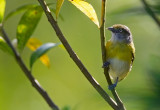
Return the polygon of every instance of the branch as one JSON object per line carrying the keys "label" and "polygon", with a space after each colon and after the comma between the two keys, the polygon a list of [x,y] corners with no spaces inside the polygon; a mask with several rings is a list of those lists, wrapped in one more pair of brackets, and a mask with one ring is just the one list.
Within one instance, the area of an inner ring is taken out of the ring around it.
{"label": "branch", "polygon": [[141,0],[141,1],[143,4],[146,11],[153,19],[160,28],[160,21],[153,11],[151,9],[147,2],[145,0]]}
{"label": "branch", "polygon": [[31,83],[32,85],[40,94],[45,100],[47,103],[52,109],[53,110],[59,110],[59,109],[54,103],[48,95],[46,91],[45,91],[37,80],[32,76],[31,71],[29,71],[24,63],[21,58],[19,54],[15,49],[9,39],[5,31],[2,26],[1,24],[0,28],[2,29],[2,33],[3,37],[4,38],[6,42],[12,50],[14,54],[15,58],[15,59],[19,65],[26,76]]}
{"label": "branch", "polygon": [[[106,56],[105,41],[105,23],[106,9],[106,0],[102,0],[102,4],[101,15],[101,21],[100,30],[101,44],[102,58],[103,63],[107,62],[106,61]],[[111,91],[113,95],[115,100],[116,100],[117,104],[120,109],[121,110],[125,110],[125,108],[117,93],[115,89],[111,90]],[[111,79],[108,72],[109,68],[109,67],[105,68],[104,69],[104,74],[108,83],[108,85],[112,85]]]}
{"label": "branch", "polygon": [[55,31],[57,36],[60,40],[64,46],[68,53],[72,59],[76,64],[79,68],[83,74],[92,85],[97,91],[104,99],[104,100],[108,102],[108,103],[113,109],[118,110],[118,108],[116,104],[112,98],[107,94],[97,82],[91,75],[82,63],[76,54],[71,47],[68,42],[65,38],[59,27],[57,23],[53,17],[51,13],[44,0],[38,0],[38,1],[43,9],[48,19],[48,20]]}

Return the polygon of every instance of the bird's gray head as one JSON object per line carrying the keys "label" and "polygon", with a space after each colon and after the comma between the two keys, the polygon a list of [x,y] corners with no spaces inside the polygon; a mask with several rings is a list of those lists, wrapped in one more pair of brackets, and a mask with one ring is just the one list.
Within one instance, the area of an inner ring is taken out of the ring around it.
{"label": "bird's gray head", "polygon": [[113,42],[126,43],[131,43],[132,41],[132,35],[130,30],[127,26],[120,24],[117,24],[113,25],[114,26],[108,28],[108,31],[109,29],[112,33],[111,41]]}

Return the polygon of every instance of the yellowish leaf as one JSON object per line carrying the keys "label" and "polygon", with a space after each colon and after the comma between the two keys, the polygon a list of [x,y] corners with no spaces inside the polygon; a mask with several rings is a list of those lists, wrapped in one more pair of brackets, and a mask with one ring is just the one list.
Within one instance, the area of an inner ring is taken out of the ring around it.
{"label": "yellowish leaf", "polygon": [[46,54],[40,57],[40,61],[46,66],[49,68],[50,66],[50,62],[49,58]]}
{"label": "yellowish leaf", "polygon": [[87,3],[86,1],[80,0],[68,0],[80,10],[87,16],[99,27],[99,22],[95,11],[91,4]]}
{"label": "yellowish leaf", "polygon": [[[35,38],[30,38],[27,43],[27,47],[31,50],[34,51],[38,49],[42,44],[43,43],[39,40]],[[50,62],[49,58],[46,54],[40,57],[40,61],[46,66],[49,68],[50,66]]]}
{"label": "yellowish leaf", "polygon": [[27,47],[33,51],[34,51],[42,45],[42,42],[39,40],[35,38],[30,38],[27,43]]}
{"label": "yellowish leaf", "polygon": [[4,0],[0,0],[0,24],[2,21],[4,16],[5,8],[6,1]]}
{"label": "yellowish leaf", "polygon": [[62,45],[64,44],[59,44],[61,45],[57,46],[63,49],[64,49],[66,48]]}
{"label": "yellowish leaf", "polygon": [[65,0],[57,0],[56,9],[56,19],[57,19],[61,8],[64,1]]}

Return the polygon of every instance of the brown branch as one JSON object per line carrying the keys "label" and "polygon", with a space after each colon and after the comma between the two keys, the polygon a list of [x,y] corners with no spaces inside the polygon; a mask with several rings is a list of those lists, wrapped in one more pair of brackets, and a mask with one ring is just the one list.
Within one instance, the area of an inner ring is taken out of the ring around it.
{"label": "brown branch", "polygon": [[3,38],[4,38],[6,42],[12,50],[14,54],[15,58],[15,59],[26,76],[31,83],[33,87],[37,90],[47,103],[52,109],[53,110],[58,110],[60,109],[56,106],[47,93],[42,87],[38,81],[32,76],[31,71],[30,72],[24,63],[19,55],[19,54],[15,49],[9,39],[6,33],[1,24],[0,24],[1,25],[0,27],[2,32]]}
{"label": "brown branch", "polygon": [[72,49],[68,42],[61,31],[57,23],[53,17],[51,13],[44,0],[38,0],[46,15],[48,19],[48,20],[55,31],[57,36],[60,40],[64,46],[68,53],[72,59],[76,64],[79,68],[83,74],[92,85],[97,91],[104,99],[104,100],[108,102],[108,103],[113,109],[118,110],[118,108],[116,104],[112,98],[107,94],[97,82],[91,75],[82,63],[76,54]]}
{"label": "brown branch", "polygon": [[[103,63],[107,62],[106,61],[106,56],[105,41],[105,20],[106,16],[105,18],[106,14],[106,0],[102,0],[102,4],[101,15],[101,19],[100,32],[101,44],[102,58]],[[125,110],[125,108],[117,93],[115,89],[113,89],[112,91],[111,89],[112,95],[113,93],[114,99],[115,99],[117,104],[120,109],[121,110]],[[109,67],[105,68],[104,69],[104,74],[108,83],[108,85],[112,85],[111,79],[108,72],[109,68]]]}
{"label": "brown branch", "polygon": [[141,0],[142,4],[143,4],[146,11],[152,18],[156,23],[160,28],[160,21],[153,11],[152,10],[149,5],[146,1],[147,0]]}

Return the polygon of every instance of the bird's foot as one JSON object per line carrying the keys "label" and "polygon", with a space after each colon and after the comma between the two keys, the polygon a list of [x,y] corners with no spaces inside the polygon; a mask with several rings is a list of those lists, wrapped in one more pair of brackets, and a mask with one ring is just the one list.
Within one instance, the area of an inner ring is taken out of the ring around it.
{"label": "bird's foot", "polygon": [[109,85],[108,89],[111,90],[112,90],[118,85],[116,84],[111,84],[113,85]]}
{"label": "bird's foot", "polygon": [[102,65],[102,68],[108,67],[110,63],[107,61]]}
{"label": "bird's foot", "polygon": [[110,85],[109,85],[108,89],[111,90],[112,90],[117,86],[118,80],[119,78],[117,76],[116,81],[114,84]]}

